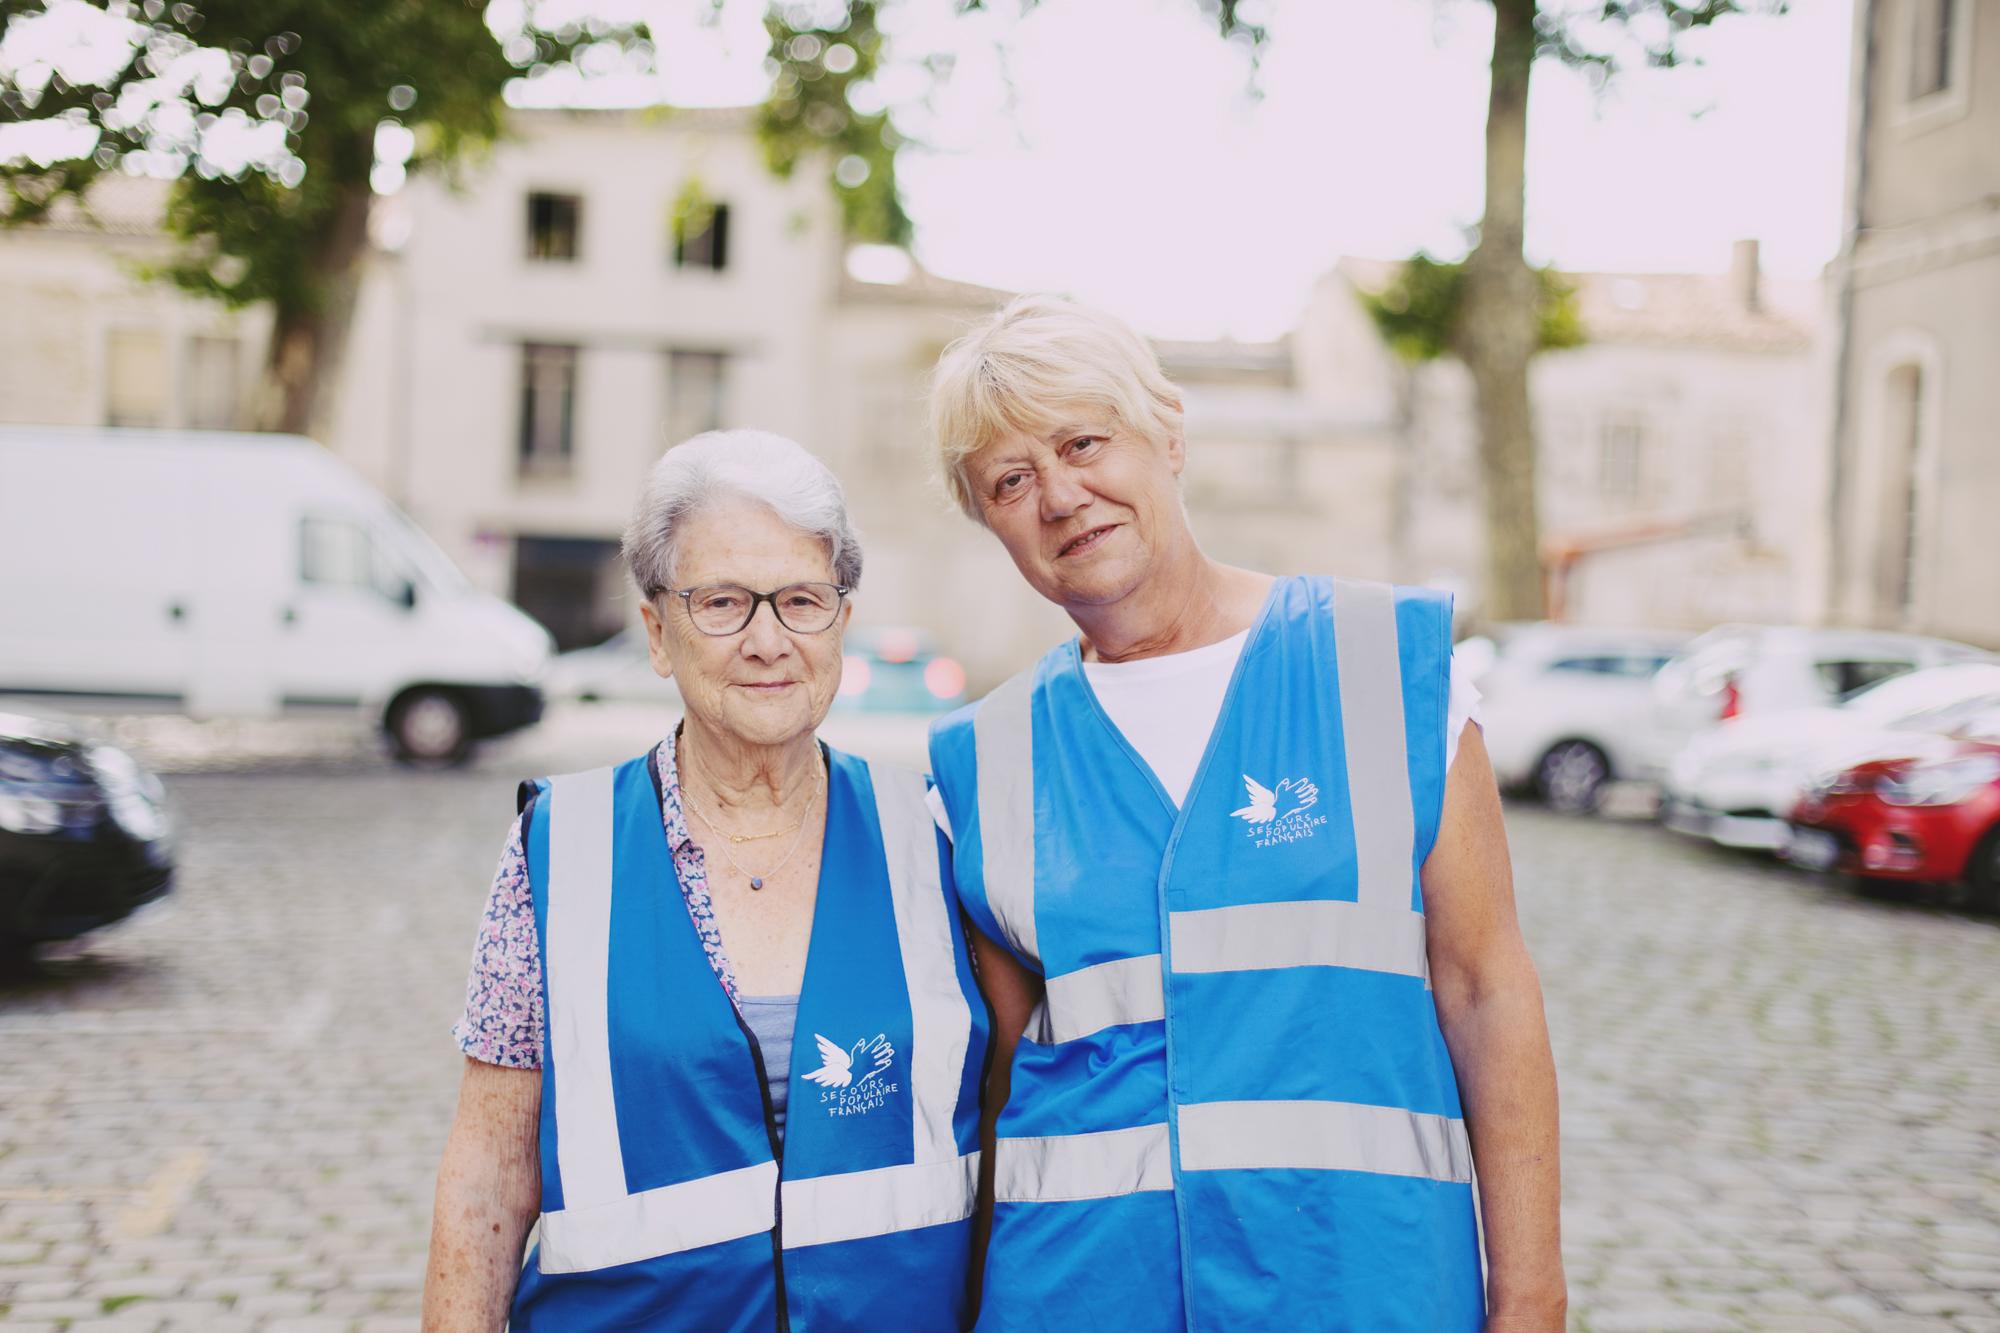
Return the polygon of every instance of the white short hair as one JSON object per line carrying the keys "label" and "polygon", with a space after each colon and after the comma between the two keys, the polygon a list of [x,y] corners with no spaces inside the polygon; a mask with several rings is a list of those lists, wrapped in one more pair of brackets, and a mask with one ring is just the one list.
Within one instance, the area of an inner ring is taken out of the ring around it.
{"label": "white short hair", "polygon": [[674,584],[679,535],[685,520],[723,498],[746,499],[767,507],[785,524],[825,545],[836,582],[850,589],[857,587],[862,569],[862,546],[849,518],[842,486],[826,465],[793,440],[769,432],[743,429],[705,432],[667,450],[651,470],[640,503],[623,538],[623,558],[642,595],[650,599]]}
{"label": "white short hair", "polygon": [[995,440],[1011,433],[1041,434],[1074,409],[1106,412],[1123,427],[1159,444],[1182,438],[1181,394],[1164,374],[1153,349],[1131,326],[1100,310],[1056,296],[1031,294],[1019,297],[946,347],[933,373],[929,399],[930,428],[937,460],[950,495],[964,513],[977,519],[980,512],[965,474],[966,459]]}

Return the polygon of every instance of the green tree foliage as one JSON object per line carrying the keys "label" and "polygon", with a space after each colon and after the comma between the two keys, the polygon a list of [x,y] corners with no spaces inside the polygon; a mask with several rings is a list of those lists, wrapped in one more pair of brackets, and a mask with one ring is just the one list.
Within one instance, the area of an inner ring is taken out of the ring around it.
{"label": "green tree foliage", "polygon": [[414,134],[413,171],[449,166],[500,133],[505,83],[571,62],[583,67],[646,60],[651,51],[641,30],[586,23],[537,21],[542,6],[530,0],[521,30],[497,35],[487,24],[483,0],[142,0],[0,0],[0,38],[57,10],[93,9],[91,78],[40,61],[0,72],[0,124],[50,120],[73,126],[78,155],[0,162],[0,224],[31,224],[65,198],[87,203],[90,186],[108,171],[180,172],[170,191],[166,225],[183,245],[163,275],[192,291],[238,305],[269,301],[274,314],[270,375],[259,424],[296,431],[319,426],[345,337],[366,233],[378,126],[397,121]]}
{"label": "green tree foliage", "polygon": [[[1440,261],[1422,252],[1399,266],[1391,280],[1378,292],[1359,292],[1359,299],[1387,345],[1401,358],[1414,363],[1452,355],[1459,342],[1458,321],[1464,300],[1465,262]],[[1537,351],[1578,346],[1585,340],[1572,287],[1551,266],[1535,270],[1538,293]]]}
{"label": "green tree foliage", "polygon": [[869,107],[861,92],[878,73],[883,47],[875,0],[851,0],[846,5],[776,4],[766,17],[773,81],[770,95],[758,113],[757,131],[769,168],[788,179],[802,162],[830,153],[831,184],[841,207],[845,230],[853,239],[903,245],[911,238],[911,222],[901,203],[895,176],[895,152],[902,142],[883,107]]}

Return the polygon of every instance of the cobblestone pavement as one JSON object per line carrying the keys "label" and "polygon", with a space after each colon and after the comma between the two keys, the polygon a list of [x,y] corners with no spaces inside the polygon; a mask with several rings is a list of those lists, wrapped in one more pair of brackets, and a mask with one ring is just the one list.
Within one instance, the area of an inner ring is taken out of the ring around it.
{"label": "cobblestone pavement", "polygon": [[[459,1063],[449,1041],[485,880],[500,846],[515,778],[636,752],[655,720],[608,716],[593,723],[544,728],[453,774],[401,773],[354,746],[313,756],[262,749],[252,770],[155,746],[169,778],[185,834],[176,903],[0,985],[0,1326],[10,1330],[414,1330],[435,1165],[452,1109]],[[1524,919],[1544,977],[1563,1082],[1569,1264],[1575,1328],[1593,1333],[1672,1333],[1676,1330],[2000,1330],[2000,925],[1910,903],[1875,903],[1748,858],[1717,855],[1639,823],[1566,820],[1519,808],[1510,815]],[[846,743],[910,754],[911,733],[860,729]]]}

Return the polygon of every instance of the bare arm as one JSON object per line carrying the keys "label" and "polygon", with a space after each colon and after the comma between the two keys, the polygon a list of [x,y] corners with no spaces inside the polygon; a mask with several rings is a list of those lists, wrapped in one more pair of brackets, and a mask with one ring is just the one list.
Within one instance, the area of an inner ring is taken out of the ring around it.
{"label": "bare arm", "polygon": [[504,1327],[519,1273],[524,1240],[539,1208],[539,1114],[542,1075],[536,1070],[504,1068],[467,1058],[458,1107],[439,1173],[422,1311],[423,1333],[491,1333]]}
{"label": "bare arm", "polygon": [[1043,997],[1043,982],[968,922],[966,934],[971,944],[978,983],[994,1014],[987,1075],[981,1102],[981,1157],[979,1203],[974,1222],[972,1276],[975,1298],[982,1288],[984,1258],[990,1233],[994,1193],[996,1121],[1009,1096],[1012,1054],[1033,1010]]}
{"label": "bare arm", "polygon": [[1499,1333],[1561,1333],[1567,1310],[1559,1231],[1560,1188],[1556,1078],[1537,974],[1518,926],[1501,806],[1479,729],[1467,726],[1448,777],[1442,828],[1422,875],[1432,979],[1439,1019],[1457,1074],[1478,1178],[1488,1273],[1489,1331]]}

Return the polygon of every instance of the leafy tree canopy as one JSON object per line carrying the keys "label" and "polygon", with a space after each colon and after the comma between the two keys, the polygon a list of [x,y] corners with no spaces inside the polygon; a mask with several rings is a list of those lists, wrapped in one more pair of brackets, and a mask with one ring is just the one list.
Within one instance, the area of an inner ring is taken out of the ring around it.
{"label": "leafy tree canopy", "polygon": [[[1360,299],[1389,348],[1404,360],[1414,362],[1436,359],[1460,351],[1459,328],[1465,293],[1465,262],[1444,262],[1421,253],[1400,265],[1393,279],[1378,292],[1361,292]],[[1573,347],[1585,341],[1572,287],[1551,267],[1534,270],[1537,292],[1537,350]]]}
{"label": "leafy tree canopy", "polygon": [[[170,194],[168,228],[190,245],[169,274],[185,287],[238,305],[268,299],[281,310],[311,310],[321,297],[319,267],[334,215],[369,187],[379,129],[405,126],[413,143],[410,168],[449,163],[500,132],[503,88],[509,80],[571,62],[587,69],[645,61],[651,51],[641,31],[588,22],[540,23],[537,3],[516,4],[518,22],[510,32],[489,27],[485,5],[467,0],[414,0],[361,4],[330,0],[0,0],[0,123],[55,122],[70,131],[60,142],[0,163],[0,206],[7,222],[32,222],[65,197],[81,201],[97,178],[117,170],[177,178]],[[27,40],[38,25],[54,26],[70,37],[57,58],[8,59],[11,50],[50,45]]]}

